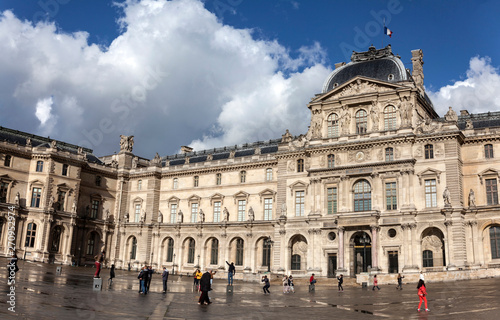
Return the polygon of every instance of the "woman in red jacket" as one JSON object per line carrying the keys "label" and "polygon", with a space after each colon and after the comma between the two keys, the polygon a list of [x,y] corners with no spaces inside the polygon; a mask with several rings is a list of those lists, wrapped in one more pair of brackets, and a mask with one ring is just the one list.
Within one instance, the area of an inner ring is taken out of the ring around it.
{"label": "woman in red jacket", "polygon": [[417,285],[419,299],[420,301],[418,307],[418,311],[420,311],[421,306],[423,300],[425,303],[425,311],[430,311],[428,308],[426,294],[427,296],[426,287],[424,281],[425,280],[419,280],[418,287]]}

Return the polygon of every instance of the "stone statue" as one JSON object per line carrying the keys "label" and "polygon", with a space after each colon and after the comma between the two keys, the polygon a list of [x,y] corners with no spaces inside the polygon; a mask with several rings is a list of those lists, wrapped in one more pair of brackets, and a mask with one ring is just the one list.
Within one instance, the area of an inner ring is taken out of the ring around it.
{"label": "stone statue", "polygon": [[183,223],[183,214],[182,210],[179,210],[178,215],[178,223]]}
{"label": "stone statue", "polygon": [[77,209],[76,200],[75,200],[72,205],[72,210],[71,208],[72,212],[71,210],[72,213],[76,213]]}
{"label": "stone statue", "polygon": [[444,117],[446,121],[453,122],[457,122],[458,120],[458,116],[454,110],[453,110],[451,106],[449,106],[449,110],[448,111],[445,115]]}
{"label": "stone statue", "polygon": [[32,145],[32,141],[31,138],[27,138],[26,142],[26,146],[29,147],[33,146]]}
{"label": "stone statue", "polygon": [[293,136],[291,134],[287,128],[285,134],[282,135],[282,139],[281,142],[283,142],[287,143],[292,141],[293,140]]}
{"label": "stone statue", "polygon": [[351,117],[350,113],[347,106],[342,107],[344,108],[343,114],[340,123],[341,121],[341,125],[343,134],[349,134],[350,125]]}
{"label": "stone statue", "polygon": [[105,212],[105,221],[109,221],[110,217],[110,212],[108,208]]}
{"label": "stone statue", "polygon": [[163,215],[160,210],[158,213],[158,223],[163,223]]}
{"label": "stone statue", "polygon": [[134,157],[132,160],[132,167],[133,169],[137,168],[138,158],[139,157]]}
{"label": "stone statue", "polygon": [[80,154],[83,154],[83,148],[82,147],[78,147],[77,151],[79,155]]}
{"label": "stone statue", "polygon": [[120,135],[120,151],[125,151],[132,152],[134,142],[133,138],[135,137],[133,136],[128,136]]}
{"label": "stone statue", "polygon": [[200,222],[205,222],[205,214],[202,209],[200,209],[199,214],[200,218]]}
{"label": "stone statue", "polygon": [[224,207],[223,212],[223,221],[227,221],[225,222],[229,221],[229,213],[227,207]]}
{"label": "stone statue", "polygon": [[52,149],[53,147],[55,149],[57,145],[57,141],[56,140],[52,140],[50,144]]}
{"label": "stone statue", "polygon": [[20,201],[20,194],[21,193],[17,192],[15,198],[15,205],[19,205]]}
{"label": "stone statue", "polygon": [[114,168],[118,168],[118,161],[117,161],[113,159],[111,162],[111,167]]}
{"label": "stone statue", "polygon": [[254,211],[252,207],[251,206],[248,212],[248,221],[253,221],[255,220],[255,216]]}
{"label": "stone statue", "polygon": [[282,216],[286,217],[287,215],[287,209],[286,202],[283,202],[281,208],[281,216]]}
{"label": "stone statue", "polygon": [[468,129],[472,129],[474,128],[473,123],[471,119],[467,119],[466,122],[466,127],[464,128]]}
{"label": "stone statue", "polygon": [[372,103],[372,107],[370,111],[370,113],[372,121],[372,131],[378,131],[379,127],[379,118],[377,108],[377,101],[373,101]]}
{"label": "stone statue", "polygon": [[469,207],[476,207],[475,200],[475,194],[473,190],[474,189],[470,189],[469,195],[468,197]]}
{"label": "stone statue", "polygon": [[153,165],[157,165],[156,166],[160,164],[161,162],[161,158],[157,152],[155,156],[151,161],[152,166]]}
{"label": "stone statue", "polygon": [[147,211],[143,210],[141,215],[140,220],[141,223],[145,223],[146,219],[146,212]]}
{"label": "stone statue", "polygon": [[129,221],[129,213],[126,213],[124,217],[126,223],[130,222]]}
{"label": "stone statue", "polygon": [[446,207],[451,206],[451,195],[447,187],[445,187],[445,189],[443,193],[443,197],[444,203]]}
{"label": "stone statue", "polygon": [[53,207],[55,200],[54,196],[51,196],[49,200],[49,204],[48,207],[51,208]]}

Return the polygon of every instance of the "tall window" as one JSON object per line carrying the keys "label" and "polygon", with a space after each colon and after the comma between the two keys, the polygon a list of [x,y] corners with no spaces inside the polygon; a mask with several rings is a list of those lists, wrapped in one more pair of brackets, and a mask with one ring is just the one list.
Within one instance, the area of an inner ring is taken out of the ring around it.
{"label": "tall window", "polygon": [[332,214],[337,212],[337,188],[335,187],[331,187],[333,188],[327,188],[327,212],[328,214]]}
{"label": "tall window", "polygon": [[94,251],[95,241],[96,235],[93,231],[89,236],[87,243],[87,247],[86,254],[89,255],[93,255]]}
{"label": "tall window", "polygon": [[58,252],[59,251],[60,243],[60,239],[62,231],[61,227],[60,226],[56,226],[53,230],[52,235],[52,240],[51,247],[50,251],[54,252]]}
{"label": "tall window", "polygon": [[327,133],[329,138],[332,137],[338,137],[339,135],[338,122],[338,118],[337,114],[333,113],[328,116],[327,121],[328,131]]}
{"label": "tall window", "polygon": [[492,226],[494,227],[490,227],[489,233],[490,235],[490,241],[491,249],[492,259],[500,259],[500,227],[496,226]]}
{"label": "tall window", "polygon": [[327,158],[328,166],[328,168],[334,168],[335,164],[335,156],[333,154],[329,154]]}
{"label": "tall window", "polygon": [[138,203],[136,204],[135,205],[135,209],[134,222],[140,222],[141,206],[142,205]]}
{"label": "tall window", "polygon": [[221,202],[219,201],[215,201],[214,204],[214,222],[220,222],[221,210]]}
{"label": "tall window", "polygon": [[387,130],[395,130],[396,128],[396,108],[393,106],[387,106],[384,110],[384,129]]}
{"label": "tall window", "polygon": [[273,203],[273,199],[271,198],[265,198],[264,201],[264,220],[272,220]]}
{"label": "tall window", "polygon": [[12,156],[10,155],[6,155],[4,159],[4,166],[9,167],[10,167],[11,163]]}
{"label": "tall window", "polygon": [[194,176],[194,181],[193,183],[194,187],[198,187],[199,185],[199,176]]}
{"label": "tall window", "polygon": [[386,189],[385,191],[386,195],[386,209],[389,210],[397,210],[397,199],[396,182],[389,182],[391,183],[386,183]]}
{"label": "tall window", "polygon": [[245,183],[246,181],[246,171],[241,171],[240,174],[240,181],[241,183]]}
{"label": "tall window", "polygon": [[266,267],[270,265],[270,251],[271,247],[270,243],[267,242],[269,241],[263,240],[262,243],[263,243],[262,258],[262,266],[266,266]]}
{"label": "tall window", "polygon": [[424,146],[425,159],[432,159],[434,158],[433,149],[433,145],[429,144],[428,144]]}
{"label": "tall window", "polygon": [[356,124],[356,133],[359,134],[363,134],[367,132],[367,114],[365,110],[361,109],[362,110],[357,111],[355,116]]}
{"label": "tall window", "polygon": [[8,188],[9,184],[5,182],[1,181],[0,184],[0,203],[6,203],[7,201],[7,196]]}
{"label": "tall window", "polygon": [[304,172],[304,160],[302,159],[298,159],[297,162],[297,172]]}
{"label": "tall window", "polygon": [[131,249],[130,256],[130,260],[134,260],[136,259],[137,247],[137,239],[134,237],[133,236],[131,243]]}
{"label": "tall window", "polygon": [[219,242],[218,240],[214,238],[211,242],[211,255],[210,264],[213,265],[217,265],[218,263],[218,252]]}
{"label": "tall window", "polygon": [[64,211],[65,207],[64,205],[65,203],[66,192],[64,191],[59,190],[57,194],[58,195],[57,204],[57,210]]}
{"label": "tall window", "polygon": [[361,180],[354,185],[354,211],[358,212],[359,211],[367,211],[371,210],[371,187],[369,183],[365,180]]}
{"label": "tall window", "polygon": [[142,190],[142,180],[138,180],[137,185],[137,190]]}
{"label": "tall window", "polygon": [[292,255],[291,264],[291,270],[300,270],[301,266],[301,256],[297,254],[293,254],[295,255]]}
{"label": "tall window", "polygon": [[95,179],[95,185],[97,186],[101,186],[101,180],[102,180],[101,176],[96,176]]}
{"label": "tall window", "polygon": [[178,178],[174,178],[173,181],[173,189],[178,189]]}
{"label": "tall window", "polygon": [[63,176],[67,176],[68,174],[68,168],[69,168],[68,164],[63,164],[62,169],[62,174]]}
{"label": "tall window", "polygon": [[268,168],[267,170],[266,168],[266,181],[272,181],[273,177],[273,170],[272,168]]}
{"label": "tall window", "polygon": [[246,200],[238,200],[238,221],[244,221],[245,219],[246,204]]}
{"label": "tall window", "polygon": [[192,203],[191,206],[191,222],[197,222],[198,210],[199,203]]}
{"label": "tall window", "polygon": [[304,195],[305,197],[305,191],[296,191],[295,194],[295,215],[298,216],[304,216],[304,210],[305,200]]}
{"label": "tall window", "polygon": [[487,144],[484,146],[485,158],[488,159],[492,159],[494,156],[493,149],[493,145],[491,144]]}
{"label": "tall window", "polygon": [[41,196],[42,190],[41,188],[34,187],[32,190],[32,196],[31,207],[40,207]]}
{"label": "tall window", "polygon": [[217,173],[216,176],[216,185],[221,185],[221,173]]}
{"label": "tall window", "polygon": [[490,205],[494,205],[498,204],[498,197],[497,182],[496,178],[494,179],[486,179],[485,182],[486,186],[487,204]]}
{"label": "tall window", "polygon": [[169,238],[167,244],[167,257],[166,261],[169,262],[173,262],[174,243],[174,240],[171,238]]}
{"label": "tall window", "polygon": [[426,207],[436,207],[437,205],[437,197],[436,180],[434,179],[428,179],[430,180],[425,180],[425,189]]}
{"label": "tall window", "polygon": [[101,203],[97,200],[92,200],[91,217],[92,218],[96,219],[98,217],[99,207],[99,203]]}
{"label": "tall window", "polygon": [[176,223],[177,209],[177,204],[171,204],[170,213],[170,223]]}
{"label": "tall window", "polygon": [[191,238],[190,237],[188,244],[188,259],[187,263],[194,263],[195,249],[195,240]]}
{"label": "tall window", "polygon": [[26,239],[25,243],[25,247],[28,247],[33,248],[35,243],[37,225],[33,223],[29,223],[27,227]]}
{"label": "tall window", "polygon": [[424,250],[423,253],[423,267],[433,267],[433,252],[430,250]]}
{"label": "tall window", "polygon": [[37,161],[36,171],[39,172],[43,172],[43,161]]}
{"label": "tall window", "polygon": [[244,244],[243,239],[240,238],[236,240],[236,254],[235,265],[236,265],[240,266],[243,265]]}
{"label": "tall window", "polygon": [[394,153],[393,148],[390,147],[385,149],[385,161],[393,161],[394,159]]}

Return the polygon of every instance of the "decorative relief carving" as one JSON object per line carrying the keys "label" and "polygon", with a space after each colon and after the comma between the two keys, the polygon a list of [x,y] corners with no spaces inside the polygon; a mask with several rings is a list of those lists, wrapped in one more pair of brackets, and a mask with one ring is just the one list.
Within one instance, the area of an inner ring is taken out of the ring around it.
{"label": "decorative relief carving", "polygon": [[125,151],[132,152],[134,143],[134,136],[128,136],[120,135],[120,151]]}

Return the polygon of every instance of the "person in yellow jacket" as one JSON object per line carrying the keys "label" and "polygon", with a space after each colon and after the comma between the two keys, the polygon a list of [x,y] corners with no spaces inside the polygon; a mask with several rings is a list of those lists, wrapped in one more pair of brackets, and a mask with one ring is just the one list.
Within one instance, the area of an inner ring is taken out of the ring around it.
{"label": "person in yellow jacket", "polygon": [[198,290],[199,292],[199,288],[200,280],[202,276],[203,275],[199,269],[197,269],[194,274],[194,283]]}

